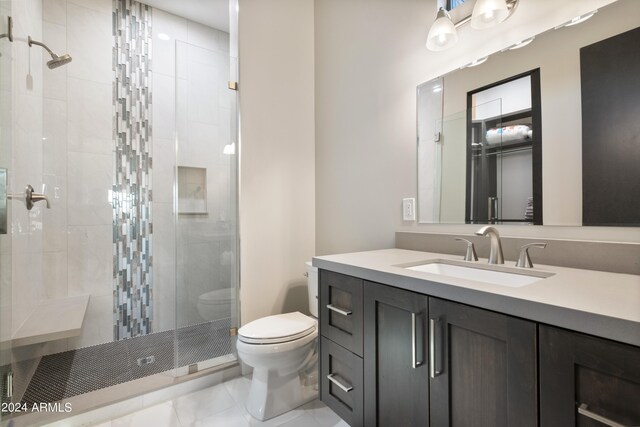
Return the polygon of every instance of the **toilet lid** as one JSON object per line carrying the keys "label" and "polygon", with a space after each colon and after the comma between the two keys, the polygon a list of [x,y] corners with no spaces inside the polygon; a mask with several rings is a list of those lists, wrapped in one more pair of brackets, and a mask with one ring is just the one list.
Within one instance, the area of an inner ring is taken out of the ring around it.
{"label": "toilet lid", "polygon": [[201,303],[213,305],[218,304],[225,305],[229,305],[231,301],[232,297],[232,288],[226,288],[208,292],[203,294],[199,296],[199,300]]}
{"label": "toilet lid", "polygon": [[240,340],[247,343],[260,344],[269,344],[280,343],[294,340],[305,336],[313,332],[316,327],[316,320],[299,312],[288,313],[270,316],[255,320],[245,325],[239,329],[238,334]]}

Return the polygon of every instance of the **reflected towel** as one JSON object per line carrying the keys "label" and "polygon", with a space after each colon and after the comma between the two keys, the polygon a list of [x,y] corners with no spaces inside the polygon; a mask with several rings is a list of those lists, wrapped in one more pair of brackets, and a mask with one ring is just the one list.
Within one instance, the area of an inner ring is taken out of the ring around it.
{"label": "reflected towel", "polygon": [[494,128],[487,131],[486,136],[486,140],[488,144],[492,145],[531,138],[532,132],[529,126],[523,125],[515,125],[499,128]]}

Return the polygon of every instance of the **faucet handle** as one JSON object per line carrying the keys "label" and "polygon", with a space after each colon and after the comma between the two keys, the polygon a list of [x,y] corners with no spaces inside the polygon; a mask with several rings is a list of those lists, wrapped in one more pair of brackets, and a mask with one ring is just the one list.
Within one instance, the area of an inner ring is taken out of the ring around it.
{"label": "faucet handle", "polygon": [[531,259],[528,252],[529,248],[534,247],[540,248],[544,249],[547,245],[547,243],[532,243],[521,246],[520,252],[518,260],[516,264],[516,267],[528,268],[532,268],[533,266]]}
{"label": "faucet handle", "polygon": [[475,250],[474,243],[466,239],[462,238],[457,238],[454,240],[458,241],[462,241],[467,243],[467,248],[466,253],[464,259],[466,261],[478,261],[478,259],[477,254]]}

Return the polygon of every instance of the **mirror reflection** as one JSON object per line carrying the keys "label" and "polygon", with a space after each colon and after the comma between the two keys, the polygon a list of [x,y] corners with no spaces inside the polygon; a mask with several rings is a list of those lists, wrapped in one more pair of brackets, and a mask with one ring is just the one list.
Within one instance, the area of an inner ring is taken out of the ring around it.
{"label": "mirror reflection", "polygon": [[590,19],[578,25],[558,28],[539,35],[524,45],[493,54],[485,62],[458,70],[420,85],[417,90],[418,120],[418,161],[419,221],[425,223],[478,223],[568,225],[619,225],[632,226],[640,224],[640,203],[629,202],[630,197],[640,201],[640,179],[635,165],[640,164],[640,126],[637,100],[640,96],[640,87],[632,81],[620,77],[616,70],[624,66],[628,75],[640,75],[640,61],[637,48],[640,44],[640,3],[632,0],[620,0],[600,10]]}

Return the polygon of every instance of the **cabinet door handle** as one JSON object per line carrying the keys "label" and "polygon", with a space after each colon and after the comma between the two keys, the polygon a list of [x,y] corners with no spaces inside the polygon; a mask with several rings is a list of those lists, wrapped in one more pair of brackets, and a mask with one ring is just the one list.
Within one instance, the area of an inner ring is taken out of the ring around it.
{"label": "cabinet door handle", "polygon": [[436,336],[435,338],[437,328],[436,327],[439,322],[439,319],[433,319],[429,318],[429,349],[430,371],[430,376],[432,379],[441,374],[441,371],[436,368],[437,364],[436,359],[436,355],[437,351],[436,346]]}
{"label": "cabinet door handle", "polygon": [[418,360],[418,355],[417,353],[419,348],[418,339],[418,333],[417,317],[420,315],[417,313],[411,313],[411,342],[412,364],[412,368],[414,369],[423,364],[423,360]]}
{"label": "cabinet door handle", "polygon": [[337,307],[331,304],[328,304],[326,307],[330,310],[339,314],[346,316],[348,316],[352,314],[352,311],[340,308],[341,307]]}
{"label": "cabinet door handle", "polygon": [[339,375],[335,374],[329,374],[328,376],[327,374],[327,379],[342,390],[347,393],[353,390],[353,387],[350,385],[346,385],[339,379],[342,379]]}
{"label": "cabinet door handle", "polygon": [[616,422],[598,414],[589,410],[587,404],[583,403],[578,407],[578,413],[586,417],[590,418],[603,424],[612,427],[635,427],[633,426],[629,426]]}

